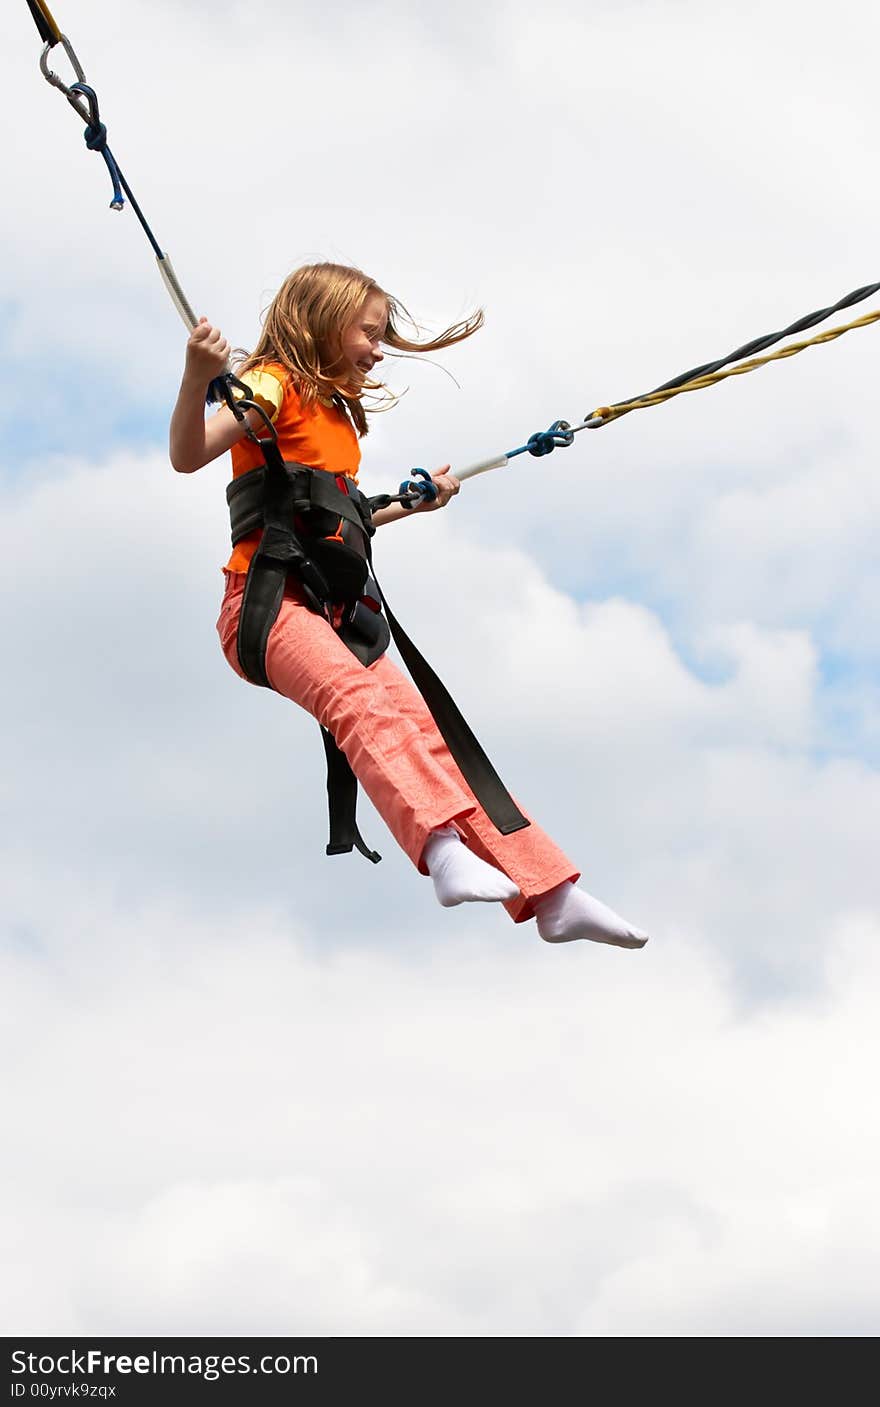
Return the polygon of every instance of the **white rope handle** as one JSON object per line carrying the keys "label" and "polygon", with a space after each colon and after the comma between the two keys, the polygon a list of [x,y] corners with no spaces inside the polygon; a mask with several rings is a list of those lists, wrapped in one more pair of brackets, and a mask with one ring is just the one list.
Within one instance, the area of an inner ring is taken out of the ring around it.
{"label": "white rope handle", "polygon": [[493,458],[472,464],[460,470],[453,469],[454,477],[461,481],[500,467],[504,467],[510,462],[506,454]]}

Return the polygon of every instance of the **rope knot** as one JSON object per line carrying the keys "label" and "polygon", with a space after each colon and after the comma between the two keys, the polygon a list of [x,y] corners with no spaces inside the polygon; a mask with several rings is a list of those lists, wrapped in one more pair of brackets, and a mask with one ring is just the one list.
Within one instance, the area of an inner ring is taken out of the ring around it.
{"label": "rope knot", "polygon": [[530,453],[537,457],[541,457],[552,452],[554,448],[571,445],[575,434],[571,429],[569,423],[563,420],[557,420],[547,431],[537,432],[530,436],[527,442],[527,447]]}
{"label": "rope knot", "polygon": [[88,149],[92,151],[99,151],[103,152],[107,146],[107,130],[105,124],[99,122],[89,126],[85,129],[84,136],[85,143]]}
{"label": "rope knot", "polygon": [[420,502],[434,502],[438,496],[438,491],[429,472],[422,468],[414,468],[410,471],[414,477],[401,483],[399,491],[399,499],[405,509],[410,510]]}
{"label": "rope knot", "polygon": [[555,448],[552,438],[548,432],[536,432],[529,437],[527,444],[530,453],[535,456],[540,457],[550,453]]}

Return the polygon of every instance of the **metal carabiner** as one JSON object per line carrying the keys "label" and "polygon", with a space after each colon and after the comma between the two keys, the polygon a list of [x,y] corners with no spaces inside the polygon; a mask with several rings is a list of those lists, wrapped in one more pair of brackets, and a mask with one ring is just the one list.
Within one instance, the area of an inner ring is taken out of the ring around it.
{"label": "metal carabiner", "polygon": [[[48,66],[48,56],[54,44],[46,43],[42,52],[39,63],[42,74],[49,83],[59,89],[72,103],[81,112],[75,100],[70,98],[70,89]],[[85,83],[85,74],[69,41],[65,35],[61,34],[57,42],[61,43],[75,72],[77,81],[81,83]],[[83,115],[87,121],[87,115]]]}
{"label": "metal carabiner", "polygon": [[[66,90],[67,101],[88,126],[96,130],[101,126],[100,111],[96,93],[89,85],[82,81],[77,81]],[[84,110],[81,104],[83,98],[86,102],[88,107]]]}

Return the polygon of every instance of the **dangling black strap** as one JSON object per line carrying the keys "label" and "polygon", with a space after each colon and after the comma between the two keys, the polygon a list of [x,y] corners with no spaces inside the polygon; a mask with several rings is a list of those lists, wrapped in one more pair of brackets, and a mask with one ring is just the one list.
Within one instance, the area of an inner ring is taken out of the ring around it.
{"label": "dangling black strap", "polygon": [[358,790],[358,782],[347,759],[338,746],[329,730],[321,726],[321,732],[327,763],[327,783],[330,835],[326,851],[327,855],[347,853],[354,847],[366,858],[375,864],[382,859],[378,852],[369,849],[362,837],[356,822],[356,809]]}
{"label": "dangling black strap", "polygon": [[424,699],[451,754],[471,790],[498,831],[506,835],[527,827],[530,823],[516,805],[484,750],[443,683],[397,621],[377,583],[378,588],[393,640],[417,688]]}

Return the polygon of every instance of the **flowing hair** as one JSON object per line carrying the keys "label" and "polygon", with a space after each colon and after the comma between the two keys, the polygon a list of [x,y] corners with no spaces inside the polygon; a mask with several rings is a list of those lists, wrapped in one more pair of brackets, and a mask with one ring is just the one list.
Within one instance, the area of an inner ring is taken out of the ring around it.
{"label": "flowing hair", "polygon": [[[331,400],[348,412],[360,437],[368,433],[367,413],[391,408],[398,399],[383,382],[367,378],[356,385],[342,355],[342,335],[371,293],[379,293],[387,301],[388,323],[381,343],[397,352],[416,354],[437,351],[469,338],[484,322],[482,309],[431,338],[406,337],[400,327],[407,324],[416,334],[422,330],[399,300],[384,291],[374,280],[356,268],[330,263],[316,263],[300,267],[287,277],[266,311],[261,335],[252,353],[244,355],[236,369],[238,374],[272,361],[286,367],[305,408],[319,399]],[[365,396],[375,403],[365,407]]]}

